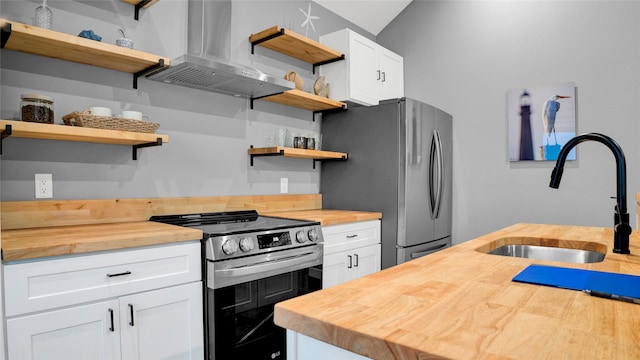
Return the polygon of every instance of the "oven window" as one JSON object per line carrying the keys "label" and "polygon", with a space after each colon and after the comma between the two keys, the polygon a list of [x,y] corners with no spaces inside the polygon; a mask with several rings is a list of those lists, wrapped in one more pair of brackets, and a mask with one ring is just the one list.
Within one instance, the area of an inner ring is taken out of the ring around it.
{"label": "oven window", "polygon": [[273,324],[273,310],[275,303],[321,289],[321,272],[318,267],[314,267],[286,273],[249,282],[217,289],[208,289],[209,295],[209,309],[210,324],[214,329],[209,335],[209,354],[215,354],[214,360],[236,359],[254,359],[259,360],[286,359],[286,330]]}

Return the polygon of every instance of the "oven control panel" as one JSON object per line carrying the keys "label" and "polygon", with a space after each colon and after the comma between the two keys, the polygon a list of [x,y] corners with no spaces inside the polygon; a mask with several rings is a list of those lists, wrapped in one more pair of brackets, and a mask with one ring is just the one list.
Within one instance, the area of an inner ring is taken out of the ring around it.
{"label": "oven control panel", "polygon": [[259,249],[263,249],[268,248],[277,247],[291,244],[291,237],[289,231],[285,231],[283,232],[263,234],[257,235],[258,245],[259,243]]}
{"label": "oven control panel", "polygon": [[282,250],[295,247],[304,246],[323,241],[321,231],[319,226],[311,226],[309,227],[300,227],[282,230],[276,230],[221,236],[208,238],[206,241],[207,254],[206,255],[209,260],[219,260],[251,255],[278,250]]}

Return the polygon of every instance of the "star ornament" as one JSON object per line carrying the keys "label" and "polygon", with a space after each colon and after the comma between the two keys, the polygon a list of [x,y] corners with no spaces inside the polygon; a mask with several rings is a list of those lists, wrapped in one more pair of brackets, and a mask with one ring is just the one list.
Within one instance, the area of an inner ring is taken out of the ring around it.
{"label": "star ornament", "polygon": [[313,20],[317,20],[320,18],[317,16],[312,16],[311,13],[311,3],[309,3],[307,12],[300,8],[298,9],[304,14],[305,18],[306,19],[302,22],[301,27],[306,27],[305,37],[306,36],[308,36],[308,32],[309,24],[315,33],[316,30],[313,24]]}

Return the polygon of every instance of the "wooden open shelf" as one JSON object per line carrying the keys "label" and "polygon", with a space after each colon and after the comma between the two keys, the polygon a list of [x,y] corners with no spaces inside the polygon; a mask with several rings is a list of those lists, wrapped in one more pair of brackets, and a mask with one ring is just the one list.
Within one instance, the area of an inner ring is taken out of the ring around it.
{"label": "wooden open shelf", "polygon": [[149,7],[155,3],[160,0],[121,0],[119,1],[127,3],[135,6],[134,18],[135,20],[139,20],[139,13],[140,9],[145,9]]}
{"label": "wooden open shelf", "polygon": [[336,152],[320,150],[313,150],[284,147],[274,147],[254,148],[252,147],[247,151],[251,158],[251,166],[253,166],[253,158],[257,156],[280,156],[296,158],[313,159],[313,168],[315,169],[315,161],[336,160],[345,160],[349,157],[347,153]]}
{"label": "wooden open shelf", "polygon": [[135,6],[136,5],[140,5],[141,7],[146,9],[147,8],[159,1],[160,0],[146,0],[148,1],[142,0],[121,0],[119,1],[124,2]]}
{"label": "wooden open shelf", "polygon": [[170,58],[123,47],[79,37],[4,19],[0,19],[0,26],[2,34],[2,48],[91,65],[134,74],[134,88],[137,84],[136,79],[150,71],[160,67],[170,66]]}
{"label": "wooden open shelf", "polygon": [[37,123],[8,120],[0,120],[0,127],[1,139],[12,137],[36,139],[45,139],[108,144],[129,145],[133,145],[133,160],[137,159],[137,148],[161,145],[169,141],[168,135],[110,130],[88,128],[63,125]]}
{"label": "wooden open shelf", "polygon": [[252,53],[256,44],[298,59],[314,65],[314,73],[317,66],[344,59],[344,54],[327,46],[287,29],[282,28],[277,25],[250,36],[249,39],[252,45]]}
{"label": "wooden open shelf", "polygon": [[296,89],[292,89],[279,94],[271,95],[259,99],[263,100],[295,107],[317,112],[340,109],[346,109],[347,104],[334,100],[323,97],[300,90]]}

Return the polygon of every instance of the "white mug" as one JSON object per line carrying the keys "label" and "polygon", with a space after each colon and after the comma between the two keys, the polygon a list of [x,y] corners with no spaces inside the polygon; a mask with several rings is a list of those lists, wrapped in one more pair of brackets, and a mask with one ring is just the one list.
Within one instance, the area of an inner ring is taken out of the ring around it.
{"label": "white mug", "polygon": [[127,110],[123,110],[121,116],[122,118],[138,120],[142,120],[143,118],[142,112],[136,111]]}
{"label": "white mug", "polygon": [[92,115],[98,116],[102,116],[111,117],[112,115],[111,109],[106,107],[90,107],[89,109]]}

